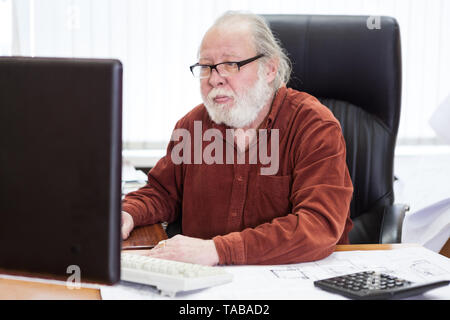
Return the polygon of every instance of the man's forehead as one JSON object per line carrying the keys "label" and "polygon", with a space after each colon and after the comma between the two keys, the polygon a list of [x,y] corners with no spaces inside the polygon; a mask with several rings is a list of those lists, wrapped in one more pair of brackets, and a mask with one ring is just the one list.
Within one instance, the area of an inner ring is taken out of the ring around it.
{"label": "man's forehead", "polygon": [[208,31],[203,39],[199,52],[199,59],[203,59],[206,60],[214,58],[227,59],[236,59],[244,57],[250,54],[254,53],[254,47],[251,40],[251,35],[248,29],[238,28],[232,28],[228,30],[221,28],[216,28]]}
{"label": "man's forehead", "polygon": [[244,53],[239,53],[231,51],[233,50],[228,51],[224,48],[222,53],[215,53],[211,51],[206,51],[202,52],[201,50],[199,57],[199,60],[207,60],[220,59],[232,61],[231,60],[241,59]]}

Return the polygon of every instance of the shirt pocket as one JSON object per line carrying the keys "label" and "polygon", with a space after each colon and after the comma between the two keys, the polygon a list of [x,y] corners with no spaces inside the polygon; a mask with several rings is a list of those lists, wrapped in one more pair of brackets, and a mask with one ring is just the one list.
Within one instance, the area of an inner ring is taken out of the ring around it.
{"label": "shirt pocket", "polygon": [[249,180],[248,199],[244,214],[244,223],[246,227],[254,227],[263,223],[269,222],[275,218],[278,217],[284,216],[291,212],[292,206],[290,202],[291,182],[291,175],[279,176],[257,175],[254,181]]}

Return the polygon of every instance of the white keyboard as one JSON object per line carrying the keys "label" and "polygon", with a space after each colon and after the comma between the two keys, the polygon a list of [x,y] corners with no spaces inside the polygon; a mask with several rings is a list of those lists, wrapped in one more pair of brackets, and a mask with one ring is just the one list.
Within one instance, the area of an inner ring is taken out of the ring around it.
{"label": "white keyboard", "polygon": [[137,254],[127,253],[121,253],[121,280],[150,285],[155,286],[159,289],[161,294],[173,297],[178,291],[186,291],[204,288],[218,285],[232,281],[232,275],[226,272],[221,267],[213,267],[174,261],[159,259]]}

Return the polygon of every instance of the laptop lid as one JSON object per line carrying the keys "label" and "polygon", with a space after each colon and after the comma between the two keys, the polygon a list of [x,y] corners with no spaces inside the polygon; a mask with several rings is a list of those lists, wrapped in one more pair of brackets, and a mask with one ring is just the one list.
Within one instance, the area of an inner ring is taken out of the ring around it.
{"label": "laptop lid", "polygon": [[2,273],[22,274],[66,280],[77,270],[80,281],[113,284],[120,279],[121,150],[122,146],[122,65],[118,60],[46,58],[1,57],[0,64],[0,268]]}

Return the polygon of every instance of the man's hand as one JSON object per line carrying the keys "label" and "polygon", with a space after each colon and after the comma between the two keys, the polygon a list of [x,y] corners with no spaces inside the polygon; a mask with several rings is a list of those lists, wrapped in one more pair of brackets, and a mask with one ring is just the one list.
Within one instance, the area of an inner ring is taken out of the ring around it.
{"label": "man's hand", "polygon": [[121,219],[121,223],[122,227],[121,226],[122,239],[124,240],[128,238],[130,234],[134,227],[134,222],[132,216],[128,213],[124,211],[122,211]]}
{"label": "man's hand", "polygon": [[159,243],[156,247],[149,251],[149,256],[151,257],[170,260],[174,260],[184,262],[211,266],[218,265],[219,259],[215,245],[213,240],[206,240],[179,235],[177,235],[172,238]]}

